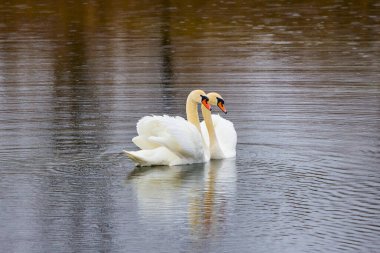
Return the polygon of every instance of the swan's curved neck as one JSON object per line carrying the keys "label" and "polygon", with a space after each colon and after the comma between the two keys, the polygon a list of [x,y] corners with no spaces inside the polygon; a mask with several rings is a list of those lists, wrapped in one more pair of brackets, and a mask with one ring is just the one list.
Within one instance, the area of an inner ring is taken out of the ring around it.
{"label": "swan's curved neck", "polygon": [[[194,94],[190,94],[187,99],[186,104],[186,111],[187,119],[191,124],[195,125],[199,132],[199,133],[202,137],[202,143],[204,150],[205,159],[207,162],[210,158],[210,151],[205,142],[205,140],[203,136],[202,135],[199,118],[198,109],[198,103],[194,101],[194,100],[191,96]],[[201,105],[203,117],[204,117],[204,112],[210,111]]]}
{"label": "swan's curved neck", "polygon": [[216,133],[214,127],[212,120],[211,113],[211,111],[207,110],[208,109],[202,107],[202,114],[208,131],[210,142],[210,148],[213,147],[218,144],[217,141]]}
{"label": "swan's curved neck", "polygon": [[199,131],[201,132],[200,127],[199,117],[197,107],[197,103],[193,101],[190,97],[188,97],[186,103],[186,110],[187,120],[191,123],[196,126]]}

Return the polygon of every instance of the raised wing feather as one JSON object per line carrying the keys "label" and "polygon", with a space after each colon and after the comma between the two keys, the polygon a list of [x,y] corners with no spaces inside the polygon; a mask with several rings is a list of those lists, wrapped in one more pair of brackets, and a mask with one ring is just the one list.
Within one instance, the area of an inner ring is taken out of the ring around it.
{"label": "raised wing feather", "polygon": [[196,127],[181,117],[172,117],[165,115],[163,116],[146,116],[139,120],[137,127],[138,136],[133,139],[133,142],[142,149],[153,149],[161,146],[166,148],[178,156],[186,158],[193,158],[198,159],[203,157],[204,150],[201,136]]}

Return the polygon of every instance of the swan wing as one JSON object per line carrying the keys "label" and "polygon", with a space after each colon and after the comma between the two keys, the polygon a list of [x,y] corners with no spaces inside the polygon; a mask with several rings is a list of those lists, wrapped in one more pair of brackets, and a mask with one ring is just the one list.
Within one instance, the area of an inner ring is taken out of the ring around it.
{"label": "swan wing", "polygon": [[[231,121],[225,119],[217,114],[212,114],[211,116],[217,140],[218,146],[216,150],[212,151],[212,158],[220,159],[221,158],[226,158],[235,157],[236,155],[237,134],[233,124]],[[210,146],[209,136],[205,121],[202,121],[201,126],[202,135],[206,143]]]}
{"label": "swan wing", "polygon": [[233,157],[237,156],[236,155],[237,133],[232,122],[228,120],[225,119],[219,115],[214,114],[212,115],[212,119],[214,126],[216,135],[218,139],[220,146],[223,151],[225,158]]}
{"label": "swan wing", "polygon": [[196,127],[181,117],[172,117],[166,115],[162,116],[146,116],[139,120],[137,127],[138,137],[133,138],[133,142],[142,149],[154,149],[160,147],[165,147],[177,156],[188,159],[189,158],[199,159],[203,156],[204,150],[202,142],[202,138]]}

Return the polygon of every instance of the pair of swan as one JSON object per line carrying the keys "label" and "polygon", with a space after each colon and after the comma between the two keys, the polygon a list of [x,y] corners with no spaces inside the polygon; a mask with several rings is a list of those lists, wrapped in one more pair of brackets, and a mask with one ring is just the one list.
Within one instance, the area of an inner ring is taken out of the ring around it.
{"label": "pair of swan", "polygon": [[[213,92],[206,95],[204,91],[200,90],[194,90],[188,95],[186,103],[186,110],[187,120],[181,117],[159,116],[146,116],[140,119],[137,124],[137,129],[138,135],[131,140],[142,150],[136,151],[124,151],[128,156],[138,166],[168,165],[170,166],[174,165],[198,163],[206,162],[211,159],[220,159],[234,157],[236,154],[236,148],[237,136],[233,124],[229,121],[217,115],[212,115],[210,105],[217,105],[223,112],[227,112],[224,106],[224,99],[217,93]],[[197,104],[201,104],[201,109],[204,120],[201,125],[199,118]]]}

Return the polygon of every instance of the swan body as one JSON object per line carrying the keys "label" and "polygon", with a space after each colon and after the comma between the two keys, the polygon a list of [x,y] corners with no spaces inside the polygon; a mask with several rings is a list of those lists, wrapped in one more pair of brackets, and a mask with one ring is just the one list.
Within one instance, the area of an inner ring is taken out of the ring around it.
{"label": "swan body", "polygon": [[136,151],[125,151],[129,157],[139,166],[166,165],[172,166],[173,165],[187,164],[205,162],[209,160],[209,156],[207,152],[205,152],[206,148],[198,129],[192,124],[181,117],[172,117],[166,115],[162,116],[146,116],[139,120],[137,127],[138,136],[134,137],[131,141],[142,150]]}
{"label": "swan body", "polygon": [[[223,118],[219,115],[212,115],[210,111],[206,111],[202,109],[203,116],[205,120],[201,123],[201,127],[202,135],[205,141],[209,148],[210,152],[211,159],[221,159],[235,157],[236,155],[237,134],[232,122]],[[213,92],[207,94],[209,101],[211,105],[216,105],[222,109],[225,113],[227,112],[224,107],[224,101],[218,93]]]}
{"label": "swan body", "polygon": [[128,156],[138,166],[168,165],[170,166],[184,164],[200,163],[209,161],[210,157],[209,151],[207,146],[203,140],[200,130],[200,126],[197,108],[197,103],[202,103],[206,110],[210,110],[209,104],[207,103],[208,99],[203,91],[199,90],[195,90],[189,94],[186,105],[186,109],[188,121],[181,117],[161,116],[146,116],[140,119],[137,124],[137,129],[138,135],[131,140],[142,150],[136,151],[124,151]]}

